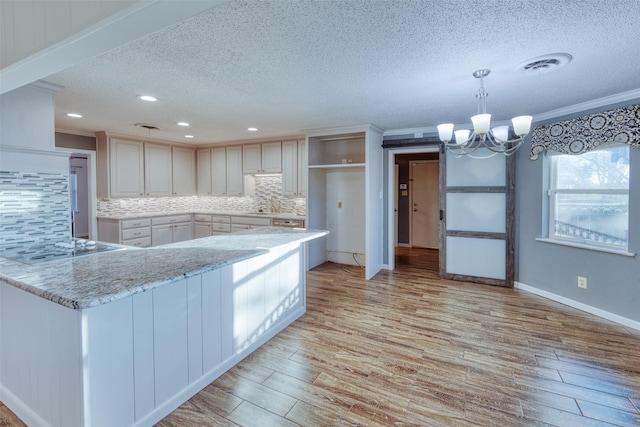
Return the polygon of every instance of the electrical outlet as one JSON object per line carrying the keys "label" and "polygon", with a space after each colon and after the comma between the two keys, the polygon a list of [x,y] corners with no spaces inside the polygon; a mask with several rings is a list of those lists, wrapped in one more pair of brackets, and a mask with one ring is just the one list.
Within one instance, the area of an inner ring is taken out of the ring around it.
{"label": "electrical outlet", "polygon": [[342,208],[342,201],[339,201],[338,204],[338,208]]}
{"label": "electrical outlet", "polygon": [[583,289],[587,289],[587,279],[586,277],[578,276],[578,287]]}

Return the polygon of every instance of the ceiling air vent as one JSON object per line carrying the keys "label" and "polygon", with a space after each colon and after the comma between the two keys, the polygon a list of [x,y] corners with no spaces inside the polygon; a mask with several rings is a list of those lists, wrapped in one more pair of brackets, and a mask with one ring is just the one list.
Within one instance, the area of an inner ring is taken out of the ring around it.
{"label": "ceiling air vent", "polygon": [[554,71],[570,62],[572,58],[571,54],[563,53],[555,53],[533,58],[523,62],[516,66],[514,70],[522,73],[526,75],[537,75]]}
{"label": "ceiling air vent", "polygon": [[162,128],[158,126],[153,124],[145,123],[135,123],[135,126],[149,130],[149,131],[156,130],[160,131],[161,129]]}

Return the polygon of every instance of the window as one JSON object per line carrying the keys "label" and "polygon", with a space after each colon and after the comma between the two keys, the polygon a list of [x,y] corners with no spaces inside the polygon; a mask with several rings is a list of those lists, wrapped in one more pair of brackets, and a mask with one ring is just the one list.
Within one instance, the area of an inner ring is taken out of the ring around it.
{"label": "window", "polygon": [[608,144],[595,150],[578,155],[556,154],[550,155],[549,216],[549,239],[613,249],[626,250],[628,246],[629,176],[629,146]]}

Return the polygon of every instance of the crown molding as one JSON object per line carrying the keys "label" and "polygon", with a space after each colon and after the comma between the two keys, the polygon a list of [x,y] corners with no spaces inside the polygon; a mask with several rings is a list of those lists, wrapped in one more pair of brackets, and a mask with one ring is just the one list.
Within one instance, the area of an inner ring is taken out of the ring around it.
{"label": "crown molding", "polygon": [[564,118],[567,116],[579,114],[587,111],[599,109],[613,105],[633,101],[640,101],[640,89],[633,90],[592,100],[539,114],[535,115],[533,122],[536,123],[560,118]]}

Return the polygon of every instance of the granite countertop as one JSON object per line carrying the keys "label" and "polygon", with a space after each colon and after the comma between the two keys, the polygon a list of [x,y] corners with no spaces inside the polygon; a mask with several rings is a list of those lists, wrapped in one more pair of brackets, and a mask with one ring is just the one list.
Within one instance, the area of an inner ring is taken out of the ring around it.
{"label": "granite countertop", "polygon": [[195,214],[228,216],[241,217],[260,217],[281,219],[306,220],[305,216],[296,215],[295,213],[273,213],[243,212],[211,211],[200,210],[196,211],[186,211],[147,213],[134,213],[114,215],[104,215],[96,217],[102,219],[118,220],[142,218],[149,218],[162,216],[185,215]]}
{"label": "granite countertop", "polygon": [[144,249],[133,248],[116,251],[100,253],[79,258],[47,262],[33,265],[21,263],[0,257],[0,280],[23,290],[72,309],[85,309],[103,304],[195,275],[262,254],[283,245],[308,241],[326,235],[328,231],[283,228],[277,227],[264,227],[229,234],[209,237]]}

